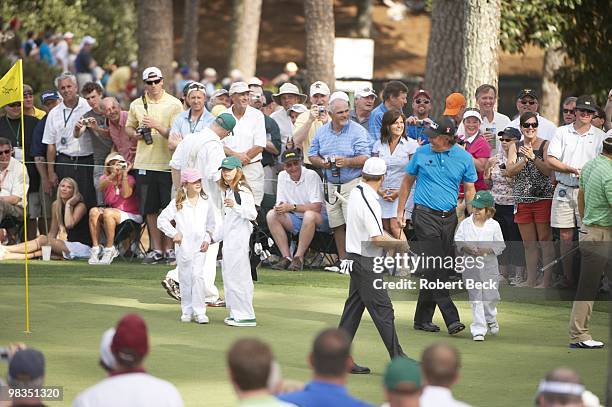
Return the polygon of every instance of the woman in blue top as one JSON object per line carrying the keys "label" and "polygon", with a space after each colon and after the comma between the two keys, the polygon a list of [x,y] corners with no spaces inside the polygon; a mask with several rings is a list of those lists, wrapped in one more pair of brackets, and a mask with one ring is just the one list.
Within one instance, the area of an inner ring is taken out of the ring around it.
{"label": "woman in blue top", "polygon": [[399,111],[387,111],[383,116],[382,121],[380,139],[374,144],[371,155],[381,157],[385,162],[387,166],[387,170],[381,187],[378,192],[380,196],[379,199],[382,211],[383,228],[393,236],[399,239],[401,230],[396,220],[399,190],[405,173],[405,168],[419,145],[415,140],[406,137],[405,131],[406,121],[406,117]]}

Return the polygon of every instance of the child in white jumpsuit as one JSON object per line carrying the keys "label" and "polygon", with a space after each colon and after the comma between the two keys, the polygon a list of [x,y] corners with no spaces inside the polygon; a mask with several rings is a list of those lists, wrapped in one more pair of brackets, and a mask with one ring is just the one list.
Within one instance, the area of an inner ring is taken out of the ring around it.
{"label": "child in white jumpsuit", "polygon": [[[499,275],[497,256],[501,254],[505,248],[502,232],[499,223],[492,218],[495,213],[493,197],[489,191],[478,191],[471,203],[473,210],[472,215],[463,220],[456,231],[455,238],[458,255],[463,254],[465,268],[463,272],[463,280],[466,285],[472,310],[473,322],[470,326],[474,341],[483,341],[488,330],[494,335],[499,334],[499,325],[496,318],[497,312],[496,305],[500,298],[498,289]],[[469,283],[484,284],[479,287],[468,287]]]}
{"label": "child in white jumpsuit", "polygon": [[221,163],[221,179],[219,183],[223,195],[224,215],[222,232],[223,238],[222,259],[222,271],[226,306],[229,310],[229,317],[225,318],[224,323],[231,326],[256,326],[256,319],[252,303],[254,290],[249,257],[249,242],[253,229],[252,223],[257,217],[257,210],[255,206],[253,195],[242,171],[242,162],[236,157],[226,157]]}
{"label": "child in white jumpsuit", "polygon": [[[215,217],[208,198],[202,189],[201,174],[197,169],[188,168],[181,171],[181,187],[177,191],[176,196],[158,217],[157,226],[164,234],[173,239],[177,258],[177,265],[181,287],[181,306],[182,314],[180,318],[182,322],[190,322],[194,316],[197,323],[205,324],[209,322],[206,312],[206,307],[204,298],[205,282],[203,271],[206,252],[212,240],[212,236],[215,229]],[[170,223],[175,220],[175,227]]]}

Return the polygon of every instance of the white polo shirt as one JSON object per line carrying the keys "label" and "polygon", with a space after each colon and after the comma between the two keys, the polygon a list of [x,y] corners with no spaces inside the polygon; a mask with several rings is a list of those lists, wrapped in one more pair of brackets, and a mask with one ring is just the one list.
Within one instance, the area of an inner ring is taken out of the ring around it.
{"label": "white polo shirt", "polygon": [[72,157],[93,155],[93,150],[92,143],[89,134],[85,133],[77,139],[74,138],[74,129],[77,123],[85,113],[91,110],[90,106],[84,98],[79,97],[77,106],[73,109],[66,106],[63,102],[48,113],[42,141],[46,145],[55,144],[57,153],[61,153]]}
{"label": "white polo shirt", "polygon": [[[565,164],[575,168],[581,169],[585,163],[596,157],[602,150],[602,144],[606,136],[604,132],[592,125],[588,131],[581,135],[576,131],[573,124],[570,124],[559,127],[556,132],[548,147],[548,155],[556,158]],[[578,179],[574,174],[555,172],[557,181],[568,186],[578,186]]]}
{"label": "white polo shirt", "polygon": [[[300,178],[297,182],[293,181],[287,171],[282,171],[278,174],[277,195],[276,204],[283,203],[295,204],[298,205],[312,203],[324,203],[323,194],[323,185],[320,177],[315,171],[308,169],[302,166],[302,170]],[[304,213],[296,213],[297,216],[302,217]],[[325,207],[323,204],[321,212],[325,211]]]}
{"label": "white polo shirt", "polygon": [[[537,137],[545,140],[550,141],[554,136],[558,127],[554,123],[542,116],[538,113],[537,117],[538,123],[537,133]],[[520,125],[520,116],[511,121],[508,126],[521,130]],[[500,129],[497,130],[500,131]]]}
{"label": "white polo shirt", "polygon": [[[501,143],[498,138],[497,134],[504,129],[509,126],[510,122],[509,117],[494,110],[493,119],[491,123],[486,116],[482,115],[482,122],[479,130],[483,133],[488,129],[495,129],[493,132],[495,136],[496,144],[496,150],[499,150],[501,147]],[[465,129],[462,121],[458,126],[457,135],[460,136],[465,136]]]}
{"label": "white polo shirt", "polygon": [[123,407],[181,407],[184,405],[181,397],[175,386],[169,382],[155,377],[145,373],[128,373],[109,377],[103,380],[79,394],[74,401],[72,407],[100,407],[104,406]]}
{"label": "white polo shirt", "polygon": [[369,247],[368,250],[363,251],[362,243],[368,241],[373,237],[383,235],[383,226],[381,214],[381,209],[376,191],[364,182],[360,182],[351,192],[348,201],[348,206],[346,220],[346,252],[369,257],[374,257],[382,255],[382,248]]}
{"label": "white polo shirt", "polygon": [[[11,156],[8,166],[4,171],[0,170],[0,197],[17,196],[22,199],[16,204],[23,208],[24,185],[23,184],[23,167],[20,161],[12,157]],[[27,172],[25,173],[26,181],[25,189],[26,194],[29,187],[29,178]]]}
{"label": "white polo shirt", "polygon": [[274,120],[275,120],[280,129],[281,141],[281,146],[284,148],[288,140],[292,135],[294,131],[294,126],[289,115],[289,112],[283,108],[274,112],[269,116]]}
{"label": "white polo shirt", "polygon": [[[267,144],[264,115],[258,110],[248,105],[242,118],[238,119],[234,114],[231,105],[225,112],[233,115],[236,120],[236,125],[233,130],[233,135],[223,139],[224,145],[234,151],[242,153],[247,151],[255,146],[259,146],[265,148]],[[262,154],[260,153],[251,159],[251,163],[262,160]]]}

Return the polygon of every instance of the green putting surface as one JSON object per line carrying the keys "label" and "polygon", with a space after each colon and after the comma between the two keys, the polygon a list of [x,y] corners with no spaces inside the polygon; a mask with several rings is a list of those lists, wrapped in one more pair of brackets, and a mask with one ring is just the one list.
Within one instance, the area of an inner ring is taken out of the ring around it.
{"label": "green putting surface", "polygon": [[[160,283],[169,267],[116,262],[111,266],[90,266],[83,262],[34,262],[30,263],[30,334],[25,334],[24,266],[17,262],[3,262],[0,267],[0,347],[12,342],[24,342],[43,351],[47,361],[47,386],[64,386],[64,402],[47,402],[48,406],[70,405],[77,393],[101,380],[105,375],[97,363],[101,334],[125,313],[137,312],[146,319],[150,337],[150,353],[144,364],[149,373],[175,383],[187,406],[230,406],[237,402],[225,369],[225,353],[233,341],[243,336],[255,336],[269,343],[282,368],[283,378],[307,382],[311,374],[306,360],[314,337],[322,328],[337,326],[348,289],[349,276],[323,272],[287,272],[260,270],[260,281],[255,284],[255,304],[258,326],[254,328],[225,327],[222,319],[228,315],[224,308],[209,308],[210,325],[181,324],[179,304],[167,296]],[[459,348],[462,358],[461,376],[453,391],[457,398],[476,406],[505,406],[532,405],[537,384],[547,371],[560,366],[575,368],[588,388],[603,400],[606,377],[607,348],[598,350],[569,350],[567,333],[571,303],[531,299],[523,294],[521,302],[503,300],[498,307],[501,331],[498,337],[488,335],[485,342],[473,343],[469,330],[471,315],[469,302],[456,301],[462,320],[469,328],[452,338],[446,332],[428,333],[412,330],[415,294],[392,293],[401,346],[409,356],[418,359],[425,346],[439,340],[448,341]],[[383,401],[382,376],[388,356],[375,328],[366,312],[354,342],[353,353],[356,363],[372,368],[372,375],[350,376],[348,381],[349,392],[376,405]],[[598,303],[593,316],[590,329],[594,339],[607,341],[609,321],[605,303]],[[441,316],[437,311],[434,322],[444,328]],[[0,375],[5,376],[7,366],[0,365]],[[223,288],[219,272],[218,287]]]}

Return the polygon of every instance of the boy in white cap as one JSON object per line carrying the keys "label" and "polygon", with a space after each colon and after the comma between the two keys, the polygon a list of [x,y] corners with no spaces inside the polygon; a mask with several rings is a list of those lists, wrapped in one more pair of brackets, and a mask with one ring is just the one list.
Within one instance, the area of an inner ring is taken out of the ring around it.
{"label": "boy in white cap", "polygon": [[[209,322],[206,312],[206,307],[204,297],[205,282],[204,275],[204,264],[208,247],[212,241],[212,237],[215,227],[215,214],[207,196],[202,189],[202,176],[199,170],[191,168],[181,170],[181,187],[177,191],[176,196],[158,217],[157,226],[163,233],[172,239],[176,246],[177,262],[181,287],[181,322],[190,322],[194,316],[197,323],[204,324]],[[177,224],[174,228],[171,223],[172,219]]]}
{"label": "boy in white cap", "polygon": [[[391,358],[405,355],[399,343],[394,323],[394,312],[392,304],[385,288],[376,289],[375,281],[380,276],[374,272],[374,258],[382,256],[382,244],[401,246],[406,243],[383,232],[380,206],[377,191],[381,186],[386,169],[386,163],[382,158],[372,157],[365,161],[362,173],[362,180],[351,192],[349,197],[346,224],[346,246],[348,265],[351,279],[349,293],[338,328],[346,330],[352,340],[355,335],[365,309],[367,309],[386,347]],[[359,374],[369,374],[371,369],[354,364],[350,373]]]}

